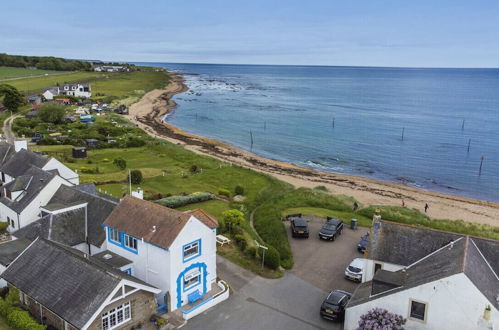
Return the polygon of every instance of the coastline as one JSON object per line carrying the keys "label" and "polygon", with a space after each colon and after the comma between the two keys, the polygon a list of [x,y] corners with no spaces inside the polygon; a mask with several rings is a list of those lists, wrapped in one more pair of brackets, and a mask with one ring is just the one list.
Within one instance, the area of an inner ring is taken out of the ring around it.
{"label": "coastline", "polygon": [[177,73],[171,73],[171,82],[163,89],[156,89],[144,95],[141,100],[130,107],[127,118],[136,124],[150,135],[182,146],[187,149],[197,153],[214,157],[220,160],[268,174],[297,187],[306,187],[311,188],[321,185],[326,186],[331,193],[352,196],[365,205],[401,205],[403,199],[406,207],[418,209],[422,211],[425,203],[429,203],[428,215],[432,218],[460,220],[499,226],[499,204],[458,196],[445,194],[406,186],[402,184],[382,181],[361,177],[327,172],[300,167],[295,165],[258,156],[213,139],[197,136],[183,131],[175,126],[162,122],[162,118],[178,105],[172,100],[173,96],[188,90],[181,75]]}

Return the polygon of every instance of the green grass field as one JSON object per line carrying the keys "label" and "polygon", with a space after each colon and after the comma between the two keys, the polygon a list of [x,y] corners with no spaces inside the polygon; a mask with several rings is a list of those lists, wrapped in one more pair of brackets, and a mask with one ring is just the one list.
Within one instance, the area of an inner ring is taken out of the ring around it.
{"label": "green grass field", "polygon": [[0,67],[0,79],[14,78],[21,77],[25,77],[41,75],[48,74],[63,74],[66,72],[62,71],[42,70],[35,69],[31,69],[12,67]]}
{"label": "green grass field", "polygon": [[142,94],[156,88],[165,86],[168,84],[169,78],[168,74],[164,72],[146,71],[134,71],[134,72],[118,74],[102,80],[97,80],[91,84],[93,93],[97,93],[122,97],[131,94]]}

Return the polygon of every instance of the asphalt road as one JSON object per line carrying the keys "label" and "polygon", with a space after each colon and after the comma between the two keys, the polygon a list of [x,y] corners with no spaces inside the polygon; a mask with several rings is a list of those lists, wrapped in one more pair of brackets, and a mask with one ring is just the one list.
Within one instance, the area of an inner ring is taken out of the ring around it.
{"label": "asphalt road", "polygon": [[353,258],[361,256],[356,250],[356,244],[365,231],[360,229],[355,231],[345,228],[342,235],[334,242],[325,242],[318,239],[317,233],[324,220],[322,219],[309,218],[311,234],[309,239],[290,239],[295,259],[295,266],[291,271],[287,271],[283,278],[274,280],[262,278],[220,257],[217,258],[218,276],[228,282],[232,289],[230,298],[200,315],[188,321],[184,329],[218,329],[222,330],[243,329],[294,329],[343,329],[342,324],[323,320],[319,314],[320,305],[331,289],[342,289],[353,293],[357,284],[343,279],[344,270]]}

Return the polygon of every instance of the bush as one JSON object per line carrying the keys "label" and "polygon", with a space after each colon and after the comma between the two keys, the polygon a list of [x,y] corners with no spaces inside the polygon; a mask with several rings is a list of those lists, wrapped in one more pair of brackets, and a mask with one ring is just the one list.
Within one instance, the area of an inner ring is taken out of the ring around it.
{"label": "bush", "polygon": [[173,196],[157,200],[156,202],[164,206],[171,208],[176,208],[190,204],[202,202],[215,199],[217,197],[210,193],[207,192],[203,193],[197,193],[185,196]]}
{"label": "bush", "polygon": [[361,316],[359,322],[358,321],[359,326],[356,330],[392,329],[395,330],[401,330],[404,328],[402,326],[406,323],[406,319],[405,319],[400,315],[388,312],[387,310],[380,308],[374,308],[365,314]]}
{"label": "bush", "polygon": [[246,248],[244,252],[247,256],[254,258],[257,257],[257,248],[254,246],[250,246]]}
{"label": "bush", "polygon": [[243,187],[239,185],[238,184],[235,188],[234,193],[235,191],[235,195],[244,195],[244,187]]}
{"label": "bush", "polygon": [[239,234],[238,234],[234,236],[235,243],[238,245],[242,252],[243,251],[245,250],[247,246],[247,242],[244,236]]}
{"label": "bush", "polygon": [[313,189],[323,191],[325,192],[329,192],[328,191],[327,187],[326,187],[322,185],[318,186],[317,186]]}
{"label": "bush", "polygon": [[113,164],[115,165],[122,170],[124,170],[125,169],[127,165],[126,160],[124,160],[124,159],[120,157],[113,160]]}
{"label": "bush", "polygon": [[198,166],[196,165],[192,165],[190,168],[190,172],[193,173],[197,173],[198,171]]}
{"label": "bush", "polygon": [[5,298],[6,299],[0,298],[0,315],[4,317],[12,328],[18,330],[42,330],[46,329],[46,326],[38,324],[35,320],[34,321],[28,312],[16,306],[19,304],[19,291],[16,289],[10,289]]}
{"label": "bush", "polygon": [[42,106],[38,111],[38,117],[44,122],[56,124],[60,124],[64,122],[64,117],[66,113],[66,107],[60,104],[54,102],[50,102]]}
{"label": "bush", "polygon": [[130,173],[129,178],[128,178],[131,182],[133,184],[139,184],[142,182],[143,178],[142,172],[139,170],[132,170]]}
{"label": "bush", "polygon": [[269,249],[265,252],[265,256],[264,263],[268,268],[275,270],[279,267],[280,263],[280,257],[279,253],[274,247],[269,245],[268,248]]}
{"label": "bush", "polygon": [[230,198],[231,196],[231,192],[227,189],[221,188],[218,190],[218,194],[224,196],[225,196]]}
{"label": "bush", "polygon": [[9,223],[7,222],[0,222],[0,232],[5,231],[8,226],[9,226]]}

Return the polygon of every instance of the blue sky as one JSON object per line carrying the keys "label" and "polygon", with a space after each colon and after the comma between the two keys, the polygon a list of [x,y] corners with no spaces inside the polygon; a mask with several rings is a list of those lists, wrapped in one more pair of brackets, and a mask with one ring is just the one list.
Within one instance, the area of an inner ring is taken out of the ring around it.
{"label": "blue sky", "polygon": [[31,1],[4,1],[0,23],[0,52],[30,55],[52,55],[60,57],[128,61],[187,62],[214,63],[330,65],[437,67],[499,67],[499,1],[423,0],[359,0],[259,1],[211,0],[105,1]]}

